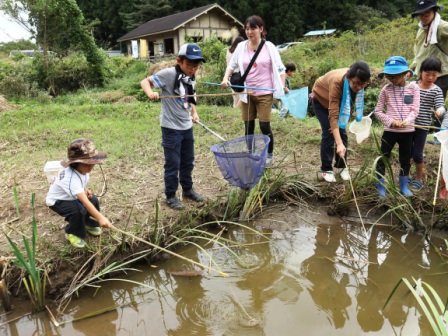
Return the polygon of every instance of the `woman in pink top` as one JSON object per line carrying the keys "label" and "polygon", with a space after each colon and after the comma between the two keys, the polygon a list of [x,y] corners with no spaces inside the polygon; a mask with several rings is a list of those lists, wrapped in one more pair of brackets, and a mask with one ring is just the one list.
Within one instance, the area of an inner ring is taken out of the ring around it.
{"label": "woman in pink top", "polygon": [[[237,36],[233,42],[231,46],[227,51],[226,56],[226,64],[228,67],[228,65],[237,46],[240,42],[244,41],[244,38],[241,36]],[[239,98],[239,95],[235,94],[231,97],[233,97],[233,107],[238,109],[240,100]],[[234,72],[240,72],[238,68],[233,71]],[[232,90],[234,94],[236,92]]]}
{"label": "woman in pink top", "polygon": [[[245,85],[251,87],[274,89],[276,91],[268,90],[254,90],[254,94],[247,95],[245,90],[240,95],[242,114],[242,118],[245,124],[245,136],[254,134],[255,124],[255,120],[258,116],[261,133],[270,137],[266,167],[272,167],[273,157],[274,139],[270,124],[273,96],[280,96],[284,94],[285,82],[285,67],[282,62],[279,52],[271,42],[266,40],[255,62],[247,75]],[[239,43],[229,63],[223,78],[221,85],[224,89],[230,85],[229,78],[236,68],[240,69],[241,74],[244,74],[251,60],[267,32],[263,20],[258,16],[254,15],[246,19],[245,24],[245,30],[248,40],[244,42]]]}
{"label": "woman in pink top", "polygon": [[377,173],[378,181],[376,186],[380,198],[385,198],[386,192],[384,181],[385,171],[385,165],[389,160],[393,148],[398,142],[399,148],[399,160],[401,168],[399,175],[400,191],[404,196],[409,197],[414,194],[408,189],[409,172],[411,165],[410,163],[412,150],[414,127],[408,125],[413,124],[419,112],[420,102],[420,91],[418,85],[414,83],[409,83],[404,80],[410,71],[405,58],[400,56],[394,56],[387,59],[385,63],[384,69],[377,77],[381,78],[385,77],[391,82],[382,88],[375,111],[375,117],[384,124],[384,130],[381,141],[381,150],[383,157],[377,164]]}

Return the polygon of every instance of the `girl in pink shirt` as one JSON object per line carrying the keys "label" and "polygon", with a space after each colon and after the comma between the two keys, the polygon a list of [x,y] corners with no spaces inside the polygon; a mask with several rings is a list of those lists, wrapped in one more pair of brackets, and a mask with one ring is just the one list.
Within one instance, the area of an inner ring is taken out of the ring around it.
{"label": "girl in pink shirt", "polygon": [[393,148],[398,142],[399,148],[399,160],[401,168],[399,173],[400,191],[404,196],[409,197],[414,194],[407,187],[408,183],[412,150],[414,127],[409,125],[414,123],[419,111],[420,101],[420,94],[418,85],[414,83],[409,83],[405,81],[407,73],[411,71],[408,66],[405,58],[400,56],[394,56],[386,59],[384,70],[379,74],[379,78],[385,77],[391,82],[382,88],[375,111],[375,117],[384,124],[384,130],[381,141],[381,147],[382,159],[377,162],[377,173],[378,181],[376,187],[380,198],[384,198],[386,194],[385,183],[384,185],[385,166],[389,159]]}

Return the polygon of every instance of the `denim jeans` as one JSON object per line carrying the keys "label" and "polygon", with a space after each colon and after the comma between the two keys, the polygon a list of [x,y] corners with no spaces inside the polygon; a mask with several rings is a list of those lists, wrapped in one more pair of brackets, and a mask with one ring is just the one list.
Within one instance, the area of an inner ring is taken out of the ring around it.
{"label": "denim jeans", "polygon": [[[329,114],[328,109],[322,106],[316,99],[312,99],[312,104],[314,112],[321,126],[322,132],[322,136],[320,148],[321,164],[321,171],[333,171],[332,164],[334,158],[335,160],[334,167],[339,168],[345,168],[345,164],[343,160],[335,153],[335,140],[332,133],[330,129]],[[348,150],[348,139],[347,134],[345,129],[339,128],[340,135],[344,145]],[[347,160],[347,150],[344,158]]]}
{"label": "denim jeans", "polygon": [[164,149],[165,162],[164,165],[164,171],[165,193],[167,198],[175,196],[180,181],[183,190],[187,191],[193,188],[192,173],[194,166],[194,143],[193,128],[186,130],[176,130],[162,127],[162,145]]}
{"label": "denim jeans", "polygon": [[[52,206],[49,208],[54,211],[58,214],[63,216],[68,223],[64,230],[68,234],[72,234],[80,238],[86,238],[86,230],[85,226],[86,224],[93,227],[99,227],[99,223],[96,221],[90,218],[91,214],[87,212],[82,204],[79,200],[65,201],[59,200]],[[97,210],[100,211],[99,201],[96,196],[92,196],[90,200]]]}

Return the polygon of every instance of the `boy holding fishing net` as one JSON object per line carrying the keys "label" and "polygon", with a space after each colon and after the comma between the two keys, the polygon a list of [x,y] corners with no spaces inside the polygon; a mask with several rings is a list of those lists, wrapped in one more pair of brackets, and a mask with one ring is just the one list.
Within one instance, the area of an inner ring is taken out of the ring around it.
{"label": "boy holding fishing net", "polygon": [[193,122],[200,121],[196,110],[195,89],[195,73],[204,60],[200,47],[196,44],[190,43],[182,46],[179,51],[176,66],[164,69],[142,80],[141,87],[150,100],[159,100],[159,92],[152,91],[154,87],[162,90],[162,96],[176,96],[176,98],[162,100],[162,110],[160,116],[160,121],[162,132],[162,143],[165,158],[164,169],[165,194],[168,206],[179,211],[185,207],[176,195],[179,182],[183,191],[183,197],[199,202],[203,201],[204,197],[193,189],[192,173],[194,165],[194,147]]}
{"label": "boy holding fishing net", "polygon": [[68,158],[60,162],[64,169],[59,172],[58,176],[50,187],[46,200],[47,206],[58,214],[64,217],[68,224],[65,229],[65,236],[74,247],[81,248],[85,246],[85,239],[87,232],[94,236],[99,236],[101,233],[101,227],[111,228],[112,224],[105,216],[101,214],[98,199],[87,187],[90,177],[90,173],[96,164],[103,162],[106,158],[106,153],[102,152],[98,152],[92,141],[88,139],[83,138],[75,140],[68,145]]}

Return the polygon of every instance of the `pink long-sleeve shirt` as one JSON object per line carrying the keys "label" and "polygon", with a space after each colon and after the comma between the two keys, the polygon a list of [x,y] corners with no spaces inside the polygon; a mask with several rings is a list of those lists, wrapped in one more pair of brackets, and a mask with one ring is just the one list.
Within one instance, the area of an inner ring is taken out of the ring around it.
{"label": "pink long-sleeve shirt", "polygon": [[[391,125],[394,120],[400,121],[404,121],[408,124],[413,124],[419,112],[420,100],[420,93],[418,85],[414,83],[411,83],[403,87],[390,84],[385,85],[382,89],[379,96],[374,115],[379,120],[384,124],[384,130],[387,131],[401,133],[411,132],[415,131],[414,127],[410,126],[402,128],[392,128]],[[386,107],[385,112],[384,107]]]}

